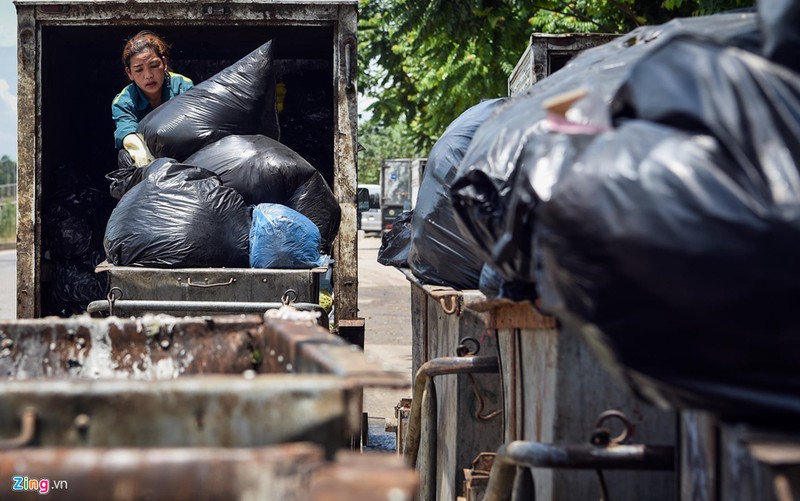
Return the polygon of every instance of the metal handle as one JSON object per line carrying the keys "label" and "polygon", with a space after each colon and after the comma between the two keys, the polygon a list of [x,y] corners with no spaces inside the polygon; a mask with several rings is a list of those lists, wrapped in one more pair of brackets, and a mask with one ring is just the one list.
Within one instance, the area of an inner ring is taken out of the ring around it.
{"label": "metal handle", "polygon": [[5,450],[23,447],[29,444],[35,436],[36,422],[37,415],[35,409],[29,407],[23,410],[21,418],[21,428],[20,433],[17,437],[0,441],[0,450]]}
{"label": "metal handle", "polygon": [[353,53],[355,48],[355,38],[351,36],[346,39],[344,45],[345,52],[344,56],[345,62],[346,84],[346,90],[349,91],[353,90],[354,86],[353,81],[353,76],[355,73]]}
{"label": "metal handle", "polygon": [[233,277],[227,282],[207,284],[198,284],[192,283],[190,276],[187,280],[187,286],[190,287],[206,288],[226,286],[232,285],[237,280]]}
{"label": "metal handle", "polygon": [[[448,315],[452,315],[458,311],[458,295],[450,295],[448,296],[443,296],[439,297],[439,302],[444,312]],[[449,306],[446,304],[449,298]]]}

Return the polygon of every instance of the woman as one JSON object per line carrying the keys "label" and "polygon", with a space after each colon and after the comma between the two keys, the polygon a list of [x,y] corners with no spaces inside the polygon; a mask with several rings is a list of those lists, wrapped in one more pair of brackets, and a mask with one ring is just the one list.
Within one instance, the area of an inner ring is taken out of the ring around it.
{"label": "woman", "polygon": [[126,74],[131,82],[112,101],[112,117],[116,124],[115,143],[117,149],[125,148],[138,168],[144,166],[152,160],[152,156],[147,149],[142,135],[136,133],[139,122],[151,111],[173,97],[185,92],[193,86],[193,82],[185,76],[169,71],[168,54],[169,47],[162,38],[150,31],[141,31],[126,42],[122,55],[122,59]]}

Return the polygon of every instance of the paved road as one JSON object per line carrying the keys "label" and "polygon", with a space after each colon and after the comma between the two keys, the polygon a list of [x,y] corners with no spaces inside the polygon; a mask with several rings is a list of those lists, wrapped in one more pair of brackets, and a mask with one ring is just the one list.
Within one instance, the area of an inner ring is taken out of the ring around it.
{"label": "paved road", "polygon": [[16,318],[16,251],[12,250],[4,250],[0,252],[0,319],[11,319]]}
{"label": "paved road", "polygon": [[411,397],[411,326],[410,285],[403,274],[394,268],[384,266],[376,262],[381,241],[379,237],[359,237],[359,315],[365,319],[365,353],[381,362],[387,369],[408,374],[408,388],[399,390],[365,390],[364,410],[369,414],[371,424],[376,419],[394,418],[394,407],[403,397]]}

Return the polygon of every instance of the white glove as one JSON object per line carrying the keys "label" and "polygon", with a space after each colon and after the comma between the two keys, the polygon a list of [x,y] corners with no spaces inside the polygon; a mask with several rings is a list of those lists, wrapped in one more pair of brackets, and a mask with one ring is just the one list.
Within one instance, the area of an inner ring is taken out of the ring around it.
{"label": "white glove", "polygon": [[147,147],[142,134],[128,134],[123,140],[122,146],[128,151],[136,166],[140,168],[148,165],[155,159]]}

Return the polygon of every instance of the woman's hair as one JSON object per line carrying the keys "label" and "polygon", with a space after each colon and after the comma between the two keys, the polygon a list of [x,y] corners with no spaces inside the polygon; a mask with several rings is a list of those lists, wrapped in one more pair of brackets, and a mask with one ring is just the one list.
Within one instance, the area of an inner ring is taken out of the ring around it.
{"label": "woman's hair", "polygon": [[125,68],[130,67],[130,59],[134,56],[151,49],[157,57],[161,57],[168,58],[169,46],[161,37],[149,30],[143,30],[127,40],[122,53],[122,61]]}

